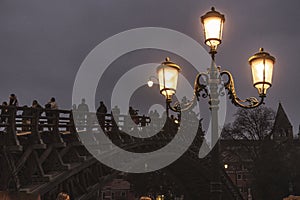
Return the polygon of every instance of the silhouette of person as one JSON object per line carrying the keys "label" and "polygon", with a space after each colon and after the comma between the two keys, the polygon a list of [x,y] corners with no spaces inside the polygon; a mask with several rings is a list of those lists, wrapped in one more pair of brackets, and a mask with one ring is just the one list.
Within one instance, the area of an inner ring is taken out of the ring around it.
{"label": "silhouette of person", "polygon": [[17,98],[15,94],[11,94],[9,98],[9,105],[12,106],[19,106],[18,103],[18,102]]}
{"label": "silhouette of person", "polygon": [[79,115],[77,111],[77,106],[78,105],[74,104],[73,103],[72,108],[71,110],[73,114],[73,118],[76,123],[79,123]]}
{"label": "silhouette of person", "polygon": [[74,105],[73,103],[72,108],[73,113],[75,111],[76,112],[77,111],[77,107],[75,103]]}
{"label": "silhouette of person", "polygon": [[134,122],[135,124],[139,124],[138,111],[138,110],[133,109],[131,105],[129,108],[129,111],[128,111],[131,118]]}
{"label": "silhouette of person", "polygon": [[129,108],[129,112],[128,110],[130,116],[134,116],[137,115],[136,109],[135,111],[132,107],[131,105]]}
{"label": "silhouette of person", "polygon": [[31,124],[30,116],[32,116],[32,112],[31,111],[28,107],[29,106],[25,105],[23,106],[22,119],[22,131],[29,131],[30,129],[29,125]]}
{"label": "silhouette of person", "polygon": [[115,106],[114,107],[112,110],[113,115],[117,116],[120,115],[120,110],[118,106],[117,105]]}
{"label": "silhouette of person", "polygon": [[48,130],[50,131],[52,130],[50,126],[52,126],[53,122],[54,122],[53,118],[54,116],[52,112],[50,111],[51,109],[51,104],[49,103],[48,102],[45,106],[45,110],[46,108],[45,112],[46,118],[47,116]]}
{"label": "silhouette of person", "polygon": [[39,104],[37,100],[33,100],[31,108],[39,110],[38,111],[38,112],[39,117],[42,113],[42,111],[43,107]]}
{"label": "silhouette of person", "polygon": [[56,199],[57,200],[70,200],[70,196],[67,194],[62,192],[60,193],[59,193]]}
{"label": "silhouette of person", "polygon": [[[31,108],[34,110],[31,110],[31,116],[33,116],[34,118],[34,112],[36,111],[37,116],[36,117],[40,117],[43,111],[43,107],[39,104],[37,100],[33,100]],[[39,127],[39,130],[42,130],[42,127]],[[38,123],[38,118],[37,121]],[[42,123],[44,122],[39,122]]]}
{"label": "silhouette of person", "polygon": [[107,112],[107,107],[104,105],[103,101],[100,101],[100,105],[97,110],[97,117],[100,125],[103,130],[105,129],[105,116]]}
{"label": "silhouette of person", "polygon": [[155,108],[154,113],[152,110],[149,114],[149,118],[150,116],[151,121],[150,125],[155,128],[157,128],[159,125],[159,118],[160,116],[156,109]]}
{"label": "silhouette of person", "polygon": [[39,104],[37,100],[33,100],[31,108],[38,110],[37,111],[38,116],[42,116],[41,115],[43,111],[42,109],[44,108]]}
{"label": "silhouette of person", "polygon": [[49,109],[52,110],[56,110],[58,109],[58,105],[55,98],[53,97],[52,97],[49,102],[45,105],[45,109],[46,107],[48,110],[48,116],[47,115],[47,110],[46,112],[46,116],[48,117],[48,123],[50,122],[50,124],[54,126],[54,125],[58,123],[59,114],[58,112],[50,111],[49,110]]}
{"label": "silhouette of person", "polygon": [[112,125],[115,131],[117,129],[119,121],[120,111],[119,107],[116,105],[115,104],[114,109],[113,107],[111,111],[112,117]]}
{"label": "silhouette of person", "polygon": [[6,123],[7,121],[7,116],[3,116],[5,115],[8,115],[8,111],[7,107],[8,105],[6,101],[5,100],[2,104],[1,113],[1,123]]}
{"label": "silhouette of person", "polygon": [[38,102],[37,100],[33,100],[32,105],[31,107],[34,108],[38,109],[42,109],[42,107]]}
{"label": "silhouette of person", "polygon": [[54,109],[58,109],[58,106],[54,97],[52,97],[48,103],[49,103],[51,107],[49,108]]}
{"label": "silhouette of person", "polygon": [[80,123],[84,123],[86,116],[87,112],[89,112],[89,108],[87,104],[86,105],[85,100],[83,97],[80,105],[79,103],[77,110],[78,112],[78,119]]}
{"label": "silhouette of person", "polygon": [[83,98],[81,102],[82,103],[78,105],[78,111],[81,112],[89,112],[89,108],[87,104],[85,103],[85,99]]}

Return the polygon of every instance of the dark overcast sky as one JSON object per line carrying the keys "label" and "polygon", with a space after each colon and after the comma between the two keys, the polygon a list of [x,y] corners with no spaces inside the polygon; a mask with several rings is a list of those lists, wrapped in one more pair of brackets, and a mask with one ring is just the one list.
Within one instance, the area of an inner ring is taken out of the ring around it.
{"label": "dark overcast sky", "polygon": [[[96,0],[28,0],[24,1],[6,0],[0,0],[0,64],[1,68],[0,91],[0,101],[7,100],[10,93],[16,93],[22,105],[31,103],[32,99],[38,99],[43,105],[52,96],[56,97],[61,108],[70,108],[73,83],[77,71],[87,54],[102,41],[111,36],[127,29],[150,26],[170,28],[184,33],[202,43],[203,35],[199,21],[199,17],[205,13],[213,6],[224,14],[226,18],[223,41],[217,56],[217,64],[231,71],[234,76],[238,94],[242,97],[252,96],[258,94],[252,86],[252,81],[247,59],[261,47],[263,47],[277,58],[273,80],[273,87],[268,91],[266,104],[276,110],[278,102],[281,101],[295,129],[300,122],[299,89],[299,67],[298,63],[300,39],[300,22],[300,1],[296,0],[285,1],[281,0],[253,0],[249,1],[231,0]],[[159,62],[164,59],[155,55],[152,62]],[[233,106],[229,105],[229,109],[234,110]],[[151,57],[146,60],[151,62]]]}

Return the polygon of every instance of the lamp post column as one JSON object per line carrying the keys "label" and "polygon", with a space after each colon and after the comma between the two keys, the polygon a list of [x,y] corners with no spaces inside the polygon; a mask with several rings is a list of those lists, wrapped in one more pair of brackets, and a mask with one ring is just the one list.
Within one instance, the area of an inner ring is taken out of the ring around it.
{"label": "lamp post column", "polygon": [[218,140],[219,136],[218,113],[219,105],[219,96],[218,87],[221,83],[220,74],[219,70],[215,64],[215,56],[217,48],[221,43],[222,39],[223,27],[225,20],[225,16],[216,10],[212,6],[211,10],[201,17],[201,22],[203,25],[204,30],[205,44],[210,47],[210,53],[212,58],[212,62],[211,66],[209,70],[209,83],[208,81],[210,91],[209,95],[210,99],[211,121],[211,144],[212,142],[211,148],[215,143],[215,145],[212,151],[212,158],[211,156],[212,164],[213,178],[210,185],[211,189],[211,200],[221,200],[221,189],[220,174],[219,167],[220,169],[219,154],[219,144]]}
{"label": "lamp post column", "polygon": [[166,114],[167,120],[169,117],[169,105],[170,101],[168,98],[166,101]]}
{"label": "lamp post column", "polygon": [[219,135],[218,115],[219,105],[219,98],[218,87],[220,84],[219,71],[215,64],[214,57],[215,52],[211,52],[212,56],[212,60],[211,67],[209,71],[209,75],[210,77],[209,81],[210,95],[210,100],[211,122],[211,145],[215,144],[215,145],[212,152],[212,163],[213,175],[212,180],[210,184],[211,196],[211,200],[221,200],[221,194],[222,190],[221,185],[220,174],[219,167],[220,169],[219,152],[219,141],[218,143]]}

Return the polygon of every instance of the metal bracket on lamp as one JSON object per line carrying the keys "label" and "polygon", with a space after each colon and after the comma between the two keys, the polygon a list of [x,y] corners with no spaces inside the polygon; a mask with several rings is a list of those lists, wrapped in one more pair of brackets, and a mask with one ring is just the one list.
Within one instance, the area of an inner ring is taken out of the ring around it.
{"label": "metal bracket on lamp", "polygon": [[223,76],[227,76],[228,80],[224,84],[225,89],[228,91],[229,99],[231,99],[231,102],[236,106],[248,109],[254,108],[264,104],[264,101],[265,95],[260,95],[260,102],[257,98],[253,97],[246,98],[244,101],[237,96],[232,75],[229,71],[222,71],[220,74],[221,78]]}

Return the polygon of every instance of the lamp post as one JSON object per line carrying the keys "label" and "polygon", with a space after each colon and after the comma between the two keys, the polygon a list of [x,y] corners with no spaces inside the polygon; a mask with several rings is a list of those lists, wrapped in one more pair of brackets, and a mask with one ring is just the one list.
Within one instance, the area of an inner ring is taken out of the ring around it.
{"label": "lamp post", "polygon": [[[210,67],[207,72],[199,73],[196,77],[194,87],[194,97],[188,104],[181,106],[183,105],[178,102],[171,106],[172,98],[176,91],[178,76],[181,69],[180,66],[172,62],[167,58],[161,65],[157,67],[157,72],[160,88],[160,93],[165,96],[167,113],[169,109],[175,112],[180,112],[191,108],[199,97],[209,97],[209,106],[211,113],[211,119],[212,144],[216,144],[212,154],[212,163],[214,167],[214,176],[211,185],[212,199],[221,200],[221,184],[219,170],[220,166],[219,157],[219,143],[217,142],[219,137],[218,117],[219,101],[219,86],[224,87],[228,92],[229,98],[234,105],[240,107],[248,109],[254,108],[259,106],[263,103],[266,96],[267,90],[272,84],[273,67],[275,62],[275,58],[261,48],[258,53],[249,58],[249,63],[251,68],[253,80],[253,86],[257,88],[260,100],[254,97],[251,97],[244,100],[240,98],[236,95],[233,77],[229,71],[223,71],[215,65],[215,57],[218,47],[222,41],[223,27],[225,20],[225,16],[213,8],[200,18],[204,29],[205,43],[210,49],[209,53],[211,54],[212,62]],[[227,81],[222,84],[223,77],[226,77]],[[200,95],[203,91],[204,95]]]}

